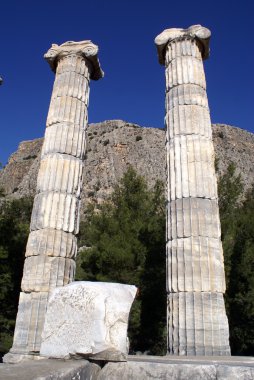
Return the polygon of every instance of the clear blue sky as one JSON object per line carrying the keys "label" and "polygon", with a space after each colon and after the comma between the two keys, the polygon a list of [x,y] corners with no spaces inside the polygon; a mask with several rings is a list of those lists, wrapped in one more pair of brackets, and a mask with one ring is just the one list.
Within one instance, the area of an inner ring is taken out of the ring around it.
{"label": "clear blue sky", "polygon": [[211,29],[211,56],[205,63],[208,93],[212,122],[230,124],[254,132],[254,127],[252,117],[254,98],[253,94],[254,82],[254,43],[253,22],[254,6],[251,0],[232,1],[222,0],[197,1],[175,0],[42,0],[2,0],[0,6],[0,52],[0,74],[5,82],[0,88],[0,119],[1,127],[0,160],[4,165],[10,154],[16,150],[20,141],[43,137],[54,77],[43,55],[53,43],[60,44],[68,40],[76,41],[90,39],[100,47],[99,57],[106,76],[97,82],[91,81],[89,116],[89,122],[97,122],[110,119],[121,119],[142,125],[162,128],[164,115],[164,93],[165,89],[164,68],[158,64],[154,42],[154,37],[167,27],[187,27],[194,24],[201,24]]}

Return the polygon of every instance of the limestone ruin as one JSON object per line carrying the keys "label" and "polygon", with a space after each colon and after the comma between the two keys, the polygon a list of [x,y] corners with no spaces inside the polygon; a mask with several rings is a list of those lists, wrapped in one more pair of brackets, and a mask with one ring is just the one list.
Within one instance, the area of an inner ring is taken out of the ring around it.
{"label": "limestone ruin", "polygon": [[49,294],[54,288],[66,285],[73,281],[75,272],[75,259],[77,251],[77,242],[76,235],[79,229],[79,212],[83,165],[85,150],[88,102],[89,98],[89,85],[90,79],[99,80],[103,75],[97,55],[99,48],[90,41],[77,42],[69,41],[59,46],[54,43],[44,57],[56,75],[46,125],[46,129],[37,183],[37,189],[34,202],[23,274],[13,345],[10,351],[4,358],[5,362],[19,361],[26,355],[39,353],[41,344],[41,337]]}
{"label": "limestone ruin", "polygon": [[214,152],[210,117],[207,98],[205,77],[202,59],[208,59],[210,31],[198,24],[185,29],[167,29],[154,39],[157,47],[159,62],[166,67],[166,112],[165,123],[167,128],[166,136],[167,198],[167,289],[168,311],[167,321],[168,335],[168,353],[174,355],[230,355],[228,322],[226,316],[223,295],[225,291],[225,279],[218,205],[217,186],[214,165]]}

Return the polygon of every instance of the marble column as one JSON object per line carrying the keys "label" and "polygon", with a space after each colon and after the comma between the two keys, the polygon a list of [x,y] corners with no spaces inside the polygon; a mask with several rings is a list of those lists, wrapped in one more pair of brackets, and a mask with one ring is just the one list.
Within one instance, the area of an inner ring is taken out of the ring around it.
{"label": "marble column", "polygon": [[168,353],[174,355],[230,355],[228,323],[224,305],[225,279],[218,204],[217,187],[214,164],[214,153],[211,124],[206,91],[206,85],[203,62],[209,55],[209,47],[210,31],[198,24],[187,29],[167,29],[154,39],[157,47],[159,62],[166,67],[166,162],[167,184],[167,303],[167,319]]}
{"label": "marble column", "polygon": [[30,228],[30,232],[27,244],[22,283],[14,337],[13,346],[9,353],[5,356],[4,361],[18,361],[24,357],[21,355],[38,354],[40,350],[41,338],[48,298],[51,291],[56,287],[63,286],[73,281],[75,272],[75,259],[77,251],[77,241],[76,236],[79,230],[79,217],[80,197],[85,149],[87,120],[87,111],[89,96],[89,85],[90,79],[97,80],[103,76],[97,55],[99,48],[90,41],[75,42],[71,41],[58,46],[54,44],[44,56],[56,75],[46,125],[46,130],[37,182],[37,190],[34,202]]}

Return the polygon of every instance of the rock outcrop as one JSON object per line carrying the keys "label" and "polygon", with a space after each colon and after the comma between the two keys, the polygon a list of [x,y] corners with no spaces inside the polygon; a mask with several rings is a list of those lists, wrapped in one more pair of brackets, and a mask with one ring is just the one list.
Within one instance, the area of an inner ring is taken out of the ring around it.
{"label": "rock outcrop", "polygon": [[[127,167],[131,165],[146,178],[151,187],[157,179],[165,181],[165,130],[156,128],[146,128],[120,120],[112,120],[89,125],[87,130],[88,140],[86,155],[84,179],[82,193],[82,205],[87,202],[102,203],[111,194],[114,184],[121,178]],[[245,191],[254,183],[254,134],[238,128],[222,124],[213,124],[213,140],[220,174],[224,173],[229,163],[234,162],[237,168],[237,173],[241,173]],[[39,139],[21,142],[16,152],[11,155],[8,163],[0,172],[0,186],[5,192],[8,197],[35,196],[37,175],[39,168],[40,155],[43,139]]]}

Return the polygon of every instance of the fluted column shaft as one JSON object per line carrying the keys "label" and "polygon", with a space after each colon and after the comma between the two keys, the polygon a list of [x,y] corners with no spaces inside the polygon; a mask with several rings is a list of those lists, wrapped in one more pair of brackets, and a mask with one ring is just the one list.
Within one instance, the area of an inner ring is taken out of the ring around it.
{"label": "fluted column shaft", "polygon": [[186,30],[178,29],[168,29],[156,38],[160,62],[166,66],[166,155],[167,191],[167,241],[166,245],[167,259],[168,337],[168,353],[175,355],[229,355],[228,325],[224,304],[225,280],[218,205],[217,186],[214,165],[214,154],[210,116],[206,92],[206,83],[202,60],[208,56],[208,43],[210,35],[209,30],[196,25]]}
{"label": "fluted column shaft", "polygon": [[77,251],[77,241],[76,236],[79,229],[79,215],[80,197],[82,182],[83,164],[85,149],[85,134],[88,120],[87,113],[90,79],[99,79],[103,74],[100,69],[97,54],[98,48],[89,41],[83,41],[79,43],[71,42],[60,45],[53,45],[45,56],[56,75],[48,115],[39,171],[37,182],[37,190],[34,202],[22,281],[20,299],[13,345],[11,353],[35,353],[40,351],[41,337],[49,293],[56,287],[63,286],[73,281],[75,272],[75,259]]}

